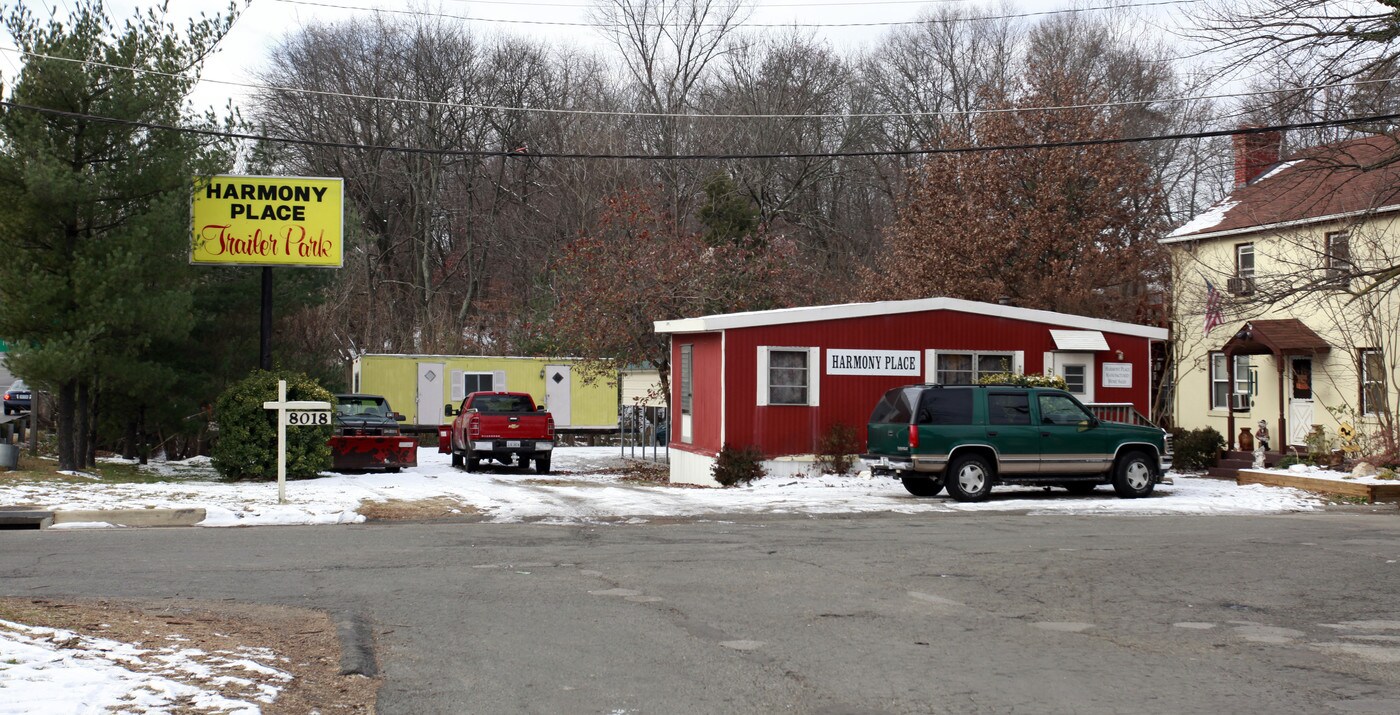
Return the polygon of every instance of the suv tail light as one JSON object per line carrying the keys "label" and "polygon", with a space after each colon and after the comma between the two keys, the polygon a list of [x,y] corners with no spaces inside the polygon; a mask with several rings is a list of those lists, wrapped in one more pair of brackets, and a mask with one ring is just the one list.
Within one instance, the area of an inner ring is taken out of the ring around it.
{"label": "suv tail light", "polygon": [[909,424],[909,436],[908,440],[910,449],[914,449],[919,446],[918,427],[916,424]]}
{"label": "suv tail light", "polygon": [[546,413],[547,419],[547,432],[546,432],[548,439],[552,441],[554,438],[554,432],[555,426],[552,414]]}
{"label": "suv tail light", "polygon": [[480,436],[480,416],[474,414],[469,419],[467,424],[468,430],[468,436],[471,438],[476,438]]}

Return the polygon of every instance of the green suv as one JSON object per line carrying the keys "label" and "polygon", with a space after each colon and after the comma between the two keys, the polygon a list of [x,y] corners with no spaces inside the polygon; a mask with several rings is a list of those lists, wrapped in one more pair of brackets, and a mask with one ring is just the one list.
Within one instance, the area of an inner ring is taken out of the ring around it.
{"label": "green suv", "polygon": [[997,483],[1064,487],[1074,493],[1087,493],[1099,485],[1111,483],[1120,498],[1147,497],[1171,465],[1170,438],[1161,428],[1099,420],[1069,393],[1057,389],[1003,385],[954,386],[914,385],[888,390],[874,409],[868,425],[867,454],[861,455],[875,474],[898,477],[912,495],[935,496],[946,486],[954,500],[983,501]]}

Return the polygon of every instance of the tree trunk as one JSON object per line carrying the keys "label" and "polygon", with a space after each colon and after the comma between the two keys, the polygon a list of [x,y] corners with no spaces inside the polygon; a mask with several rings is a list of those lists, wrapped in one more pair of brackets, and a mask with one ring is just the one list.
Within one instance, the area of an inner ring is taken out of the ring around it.
{"label": "tree trunk", "polygon": [[75,410],[76,418],[73,427],[73,458],[77,469],[84,469],[87,465],[89,450],[89,433],[91,416],[90,387],[86,381],[78,382]]}
{"label": "tree trunk", "polygon": [[70,471],[78,469],[74,441],[74,421],[77,398],[77,390],[76,381],[70,380],[61,384],[59,389],[57,409],[57,423],[58,465],[60,470]]}
{"label": "tree trunk", "polygon": [[122,449],[122,458],[125,460],[132,460],[136,459],[138,453],[136,441],[137,441],[137,420],[135,415],[129,415],[124,421],[124,433]]}
{"label": "tree trunk", "polygon": [[142,405],[138,409],[137,434],[138,444],[137,453],[139,457],[139,464],[144,465],[148,464],[150,451],[149,449],[146,420],[146,407]]}

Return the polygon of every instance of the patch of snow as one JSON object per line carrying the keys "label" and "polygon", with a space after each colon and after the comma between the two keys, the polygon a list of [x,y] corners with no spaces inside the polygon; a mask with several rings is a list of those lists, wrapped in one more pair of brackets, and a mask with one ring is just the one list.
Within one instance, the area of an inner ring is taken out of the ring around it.
{"label": "patch of snow", "polygon": [[1239,201],[1226,200],[1208,209],[1191,220],[1168,234],[1168,238],[1183,236],[1196,233],[1219,225],[1225,218],[1229,211],[1238,205]]}
{"label": "patch of snow", "polygon": [[[287,504],[278,505],[276,483],[222,482],[208,465],[193,465],[157,483],[64,484],[48,482],[0,483],[0,503],[39,504],[50,510],[95,509],[204,508],[207,516],[199,526],[351,524],[366,520],[358,511],[363,502],[445,500],[492,522],[601,523],[642,523],[654,517],[701,517],[731,514],[826,514],[871,512],[926,513],[978,511],[1030,511],[1043,514],[1253,514],[1313,510],[1321,503],[1317,496],[1297,490],[1176,475],[1147,499],[1119,499],[1107,485],[1084,497],[1035,487],[998,487],[986,502],[967,504],[946,497],[922,498],[911,496],[896,479],[861,476],[768,477],[746,486],[726,489],[684,488],[622,481],[625,463],[616,447],[563,447],[555,450],[552,475],[505,467],[470,473],[451,466],[449,457],[431,448],[420,448],[418,466],[398,473],[326,474],[316,479],[290,481],[286,484]],[[66,528],[101,528],[93,525],[62,524]]]}
{"label": "patch of snow", "polygon": [[1282,162],[1277,164],[1267,172],[1255,178],[1250,184],[1256,184],[1272,178],[1284,171],[1303,162],[1303,160],[1291,160],[1293,161]]}
{"label": "patch of snow", "polygon": [[[40,713],[137,712],[152,713],[182,711],[188,707],[196,711],[234,715],[256,715],[262,711],[258,704],[230,697],[188,682],[220,680],[219,671],[241,664],[193,649],[146,649],[130,643],[81,635],[70,630],[36,627],[0,620],[0,714]],[[270,668],[276,681],[286,683],[292,676]],[[266,685],[260,683],[258,701],[270,702]],[[272,686],[272,699],[281,690]]]}
{"label": "patch of snow", "polygon": [[1329,468],[1303,464],[1295,464],[1283,469],[1250,469],[1249,471],[1266,473],[1285,474],[1293,474],[1309,478],[1357,484],[1376,485],[1387,485],[1400,486],[1400,479],[1384,479],[1378,476],[1360,477],[1354,477],[1348,472],[1337,471]]}

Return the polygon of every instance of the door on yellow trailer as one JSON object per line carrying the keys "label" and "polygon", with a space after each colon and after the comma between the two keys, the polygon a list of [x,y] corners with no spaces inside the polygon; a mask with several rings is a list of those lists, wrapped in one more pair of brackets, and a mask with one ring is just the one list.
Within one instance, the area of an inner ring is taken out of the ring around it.
{"label": "door on yellow trailer", "polygon": [[553,418],[556,427],[566,427],[571,425],[571,367],[566,365],[547,365],[545,369],[545,403]]}
{"label": "door on yellow trailer", "polygon": [[445,378],[445,364],[440,362],[418,362],[417,367],[417,382],[416,403],[417,411],[415,425],[432,425],[441,424],[443,420],[444,394],[443,382]]}

